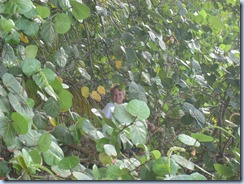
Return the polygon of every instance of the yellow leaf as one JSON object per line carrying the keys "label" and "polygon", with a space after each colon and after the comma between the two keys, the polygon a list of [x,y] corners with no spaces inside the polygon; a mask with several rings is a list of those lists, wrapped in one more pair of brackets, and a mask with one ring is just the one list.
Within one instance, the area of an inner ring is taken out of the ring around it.
{"label": "yellow leaf", "polygon": [[56,120],[53,118],[49,116],[48,117],[49,121],[51,124],[51,125],[55,127],[57,124]]}
{"label": "yellow leaf", "polygon": [[116,59],[114,55],[111,55],[110,58],[112,60]]}
{"label": "yellow leaf", "polygon": [[98,85],[97,90],[100,95],[105,95],[106,93],[105,88],[103,86],[99,86]]}
{"label": "yellow leaf", "polygon": [[93,99],[97,101],[101,101],[101,97],[98,92],[97,94],[97,91],[92,91],[91,96]]}
{"label": "yellow leaf", "polygon": [[89,96],[89,88],[87,86],[83,86],[81,89],[81,93],[84,98],[88,98]]}
{"label": "yellow leaf", "polygon": [[116,61],[115,62],[115,66],[118,70],[119,69],[122,67],[122,61],[118,60]]}
{"label": "yellow leaf", "polygon": [[60,77],[56,77],[59,82],[63,83],[63,79]]}
{"label": "yellow leaf", "polygon": [[25,36],[21,31],[20,36],[20,38],[22,42],[27,43],[29,43],[29,41],[27,37],[28,36]]}
{"label": "yellow leaf", "polygon": [[170,44],[170,40],[169,38],[166,42],[166,45],[169,45]]}

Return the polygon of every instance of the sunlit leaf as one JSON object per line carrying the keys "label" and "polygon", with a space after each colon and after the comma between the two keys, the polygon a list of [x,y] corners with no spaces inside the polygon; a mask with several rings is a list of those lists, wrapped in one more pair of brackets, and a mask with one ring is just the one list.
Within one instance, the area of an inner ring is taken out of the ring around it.
{"label": "sunlit leaf", "polygon": [[174,154],[171,158],[176,162],[183,167],[184,167],[190,170],[194,170],[194,163],[179,155]]}
{"label": "sunlit leaf", "polygon": [[150,113],[150,110],[145,102],[135,99],[131,101],[130,101],[127,106],[127,111],[133,116],[138,117],[136,118],[143,121],[145,120],[149,117]]}
{"label": "sunlit leaf", "polygon": [[25,49],[24,54],[25,52],[25,58],[30,58],[34,59],[36,56],[38,51],[38,47],[35,45],[28,45]]}
{"label": "sunlit leaf", "polygon": [[58,13],[55,17],[55,29],[57,33],[62,34],[66,33],[70,28],[71,26],[71,21],[68,15],[63,13],[59,14]]}
{"label": "sunlit leaf", "polygon": [[107,155],[110,156],[116,157],[117,155],[116,149],[115,149],[114,145],[108,144],[104,144],[104,150]]}
{"label": "sunlit leaf", "polygon": [[31,58],[27,58],[23,61],[22,68],[23,72],[28,76],[30,76],[37,72],[41,69],[41,64],[39,60]]}
{"label": "sunlit leaf", "polygon": [[95,100],[99,102],[100,100],[101,102],[101,97],[99,93],[96,92],[98,91],[92,91],[91,93],[91,97]]}
{"label": "sunlit leaf", "polygon": [[105,95],[106,93],[106,91],[104,87],[103,86],[99,86],[98,85],[97,90],[100,95]]}
{"label": "sunlit leaf", "polygon": [[36,9],[39,15],[43,18],[45,18],[49,17],[50,13],[50,11],[49,7],[45,6],[36,6]]}
{"label": "sunlit leaf", "polygon": [[178,134],[178,139],[183,143],[187,145],[199,147],[200,145],[200,143],[195,139],[189,136],[184,134],[180,134],[179,136]]}
{"label": "sunlit leaf", "polygon": [[87,8],[87,6],[76,1],[71,1],[70,3],[72,7],[72,12],[74,16],[77,20],[82,20],[88,18],[90,15],[90,10],[88,6]]}

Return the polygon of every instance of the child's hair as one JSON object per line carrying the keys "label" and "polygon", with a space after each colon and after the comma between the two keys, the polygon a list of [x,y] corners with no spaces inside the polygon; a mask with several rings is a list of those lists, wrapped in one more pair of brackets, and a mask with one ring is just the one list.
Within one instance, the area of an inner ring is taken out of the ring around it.
{"label": "child's hair", "polygon": [[117,89],[120,91],[124,91],[125,93],[125,87],[124,89],[123,85],[119,84],[117,84],[113,85],[113,86],[110,90],[110,94],[113,94],[114,90]]}

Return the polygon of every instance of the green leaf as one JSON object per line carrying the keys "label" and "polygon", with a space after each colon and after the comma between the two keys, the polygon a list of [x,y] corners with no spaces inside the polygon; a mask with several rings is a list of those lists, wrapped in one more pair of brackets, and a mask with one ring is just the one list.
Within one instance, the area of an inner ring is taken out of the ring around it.
{"label": "green leaf", "polygon": [[41,62],[39,60],[30,58],[28,58],[24,60],[22,64],[22,70],[26,75],[30,77],[32,75],[35,73],[38,73],[36,72],[40,71],[41,67]]}
{"label": "green leaf", "polygon": [[55,25],[50,21],[46,21],[42,26],[42,28],[40,34],[41,36],[47,44],[52,44],[54,41],[58,36],[57,32],[55,30]]}
{"label": "green leaf", "polygon": [[0,127],[0,134],[2,137],[7,147],[8,146],[13,146],[11,145],[15,146],[17,142],[16,140],[17,136],[16,132],[12,124],[10,119],[4,116],[5,117],[0,117],[0,122],[1,120]]}
{"label": "green leaf", "polygon": [[143,101],[147,103],[147,98],[145,94],[146,94],[145,89],[139,84],[134,83],[136,82],[132,82],[129,84],[129,88],[128,95],[130,99],[137,99]]}
{"label": "green leaf", "polygon": [[55,100],[56,99],[51,98],[47,98],[49,99],[45,102],[44,107],[44,109],[47,115],[52,117],[55,118],[59,115],[61,107],[60,104],[60,102]]}
{"label": "green leaf", "polygon": [[106,138],[102,138],[100,139],[99,139],[96,145],[96,150],[99,152],[103,152],[104,150],[104,145],[109,143],[109,140]]}
{"label": "green leaf", "polygon": [[36,56],[38,51],[38,47],[35,45],[28,45],[25,49],[24,54],[25,52],[25,58],[29,58],[34,59]]}
{"label": "green leaf", "polygon": [[38,34],[39,29],[39,25],[35,22],[23,17],[22,17],[18,19],[16,23],[16,27],[20,30],[24,30],[22,31],[28,36],[34,36]]}
{"label": "green leaf", "polygon": [[0,177],[6,177],[9,173],[11,171],[9,167],[8,166],[8,162],[4,160],[0,160]]}
{"label": "green leaf", "polygon": [[20,41],[20,36],[19,32],[18,32],[14,30],[12,31],[10,31],[12,32],[5,37],[5,42],[11,44],[18,44]]}
{"label": "green leaf", "polygon": [[189,136],[184,134],[180,134],[179,136],[178,134],[178,139],[183,143],[187,145],[199,147],[200,145],[200,143],[195,139]]}
{"label": "green leaf", "polygon": [[135,51],[131,48],[125,48],[126,60],[127,61],[129,65],[134,62],[136,61],[137,57]]}
{"label": "green leaf", "polygon": [[124,34],[123,32],[121,36],[122,38],[126,44],[133,42],[134,38],[132,34],[128,32],[124,32]]}
{"label": "green leaf", "polygon": [[137,145],[138,144],[145,144],[147,139],[146,140],[147,136],[147,132],[145,124],[141,123],[143,122],[137,121],[132,125],[130,127],[130,138],[133,143],[133,144]]}
{"label": "green leaf", "polygon": [[151,169],[151,167],[150,169],[147,165],[143,167],[142,168],[139,174],[140,174],[140,178],[143,180],[147,180],[154,181],[156,180],[156,176]]}
{"label": "green leaf", "polygon": [[190,174],[192,175],[180,174],[181,175],[167,177],[165,180],[179,180],[177,181],[182,180],[207,180],[207,178],[201,174],[200,174],[196,172],[194,173]]}
{"label": "green leaf", "polygon": [[35,164],[41,165],[42,161],[42,158],[38,150],[34,149],[33,149],[29,152],[29,156],[30,155],[32,159]]}
{"label": "green leaf", "polygon": [[31,119],[34,115],[32,108],[28,107],[25,103],[24,99],[19,98],[18,96],[11,93],[9,93],[8,98],[9,101],[14,110],[20,114],[21,114]]}
{"label": "green leaf", "polygon": [[72,7],[72,12],[75,18],[79,21],[80,21],[89,17],[90,15],[90,10],[88,6],[87,8],[87,6],[76,1],[71,1],[70,3]]}
{"label": "green leaf", "polygon": [[73,96],[72,95],[69,91],[65,90],[63,90],[59,92],[58,95],[61,107],[61,111],[64,112],[71,108],[72,106],[72,100]]}
{"label": "green leaf", "polygon": [[52,141],[51,144],[50,149],[49,149],[45,152],[43,153],[44,159],[44,160],[46,163],[47,164],[51,166],[57,165],[64,156],[64,154],[62,150],[57,144]]}
{"label": "green leaf", "polygon": [[78,70],[82,77],[83,76],[85,79],[90,80],[91,80],[91,76],[89,74],[86,70],[87,69],[84,69],[80,67],[79,66]]}
{"label": "green leaf", "polygon": [[114,111],[114,115],[117,120],[123,125],[128,125],[133,122],[134,118],[133,120],[133,116],[132,116],[128,113],[126,109],[127,105],[128,104],[118,104],[120,105],[116,105]]}
{"label": "green leaf", "polygon": [[19,94],[22,92],[22,87],[19,82],[12,74],[6,73],[5,73],[2,78],[3,83],[7,88],[10,92],[14,93]]}
{"label": "green leaf", "polygon": [[117,180],[121,175],[121,169],[118,167],[120,166],[114,165],[110,166],[107,168],[106,174],[108,179],[113,180]]}
{"label": "green leaf", "polygon": [[49,148],[51,144],[51,137],[50,133],[46,132],[42,134],[37,143],[38,149],[38,150],[42,152],[46,152]]}
{"label": "green leaf", "polygon": [[76,156],[68,156],[70,157],[66,157],[61,160],[58,165],[60,168],[65,170],[72,169],[78,165],[80,161],[78,157]]}
{"label": "green leaf", "polygon": [[162,157],[154,161],[152,167],[152,171],[157,175],[163,177],[168,174],[169,174],[169,169],[171,168],[168,168],[168,159],[166,157]]}
{"label": "green leaf", "polygon": [[194,122],[194,118],[189,114],[186,114],[182,116],[181,119],[181,123],[185,125],[189,125],[193,123]]}
{"label": "green leaf", "polygon": [[183,167],[184,167],[190,170],[194,170],[194,163],[190,161],[189,161],[185,158],[179,155],[177,155],[175,154],[170,157],[177,163]]}
{"label": "green leaf", "polygon": [[233,176],[233,172],[231,167],[225,165],[219,164],[214,164],[214,167],[215,169],[219,175],[223,175],[228,178],[229,177]]}
{"label": "green leaf", "polygon": [[68,56],[62,46],[56,53],[55,56],[55,60],[58,65],[59,66],[63,68],[64,68],[67,62]]}
{"label": "green leaf", "polygon": [[107,155],[111,157],[116,157],[117,155],[116,149],[115,149],[114,145],[108,144],[104,144],[104,150]]}
{"label": "green leaf", "polygon": [[11,114],[11,118],[13,121],[13,126],[15,129],[18,135],[19,134],[26,134],[28,131],[28,122],[25,117],[20,114],[16,112],[14,112]]}
{"label": "green leaf", "polygon": [[111,164],[112,162],[111,156],[110,158],[105,152],[101,152],[103,153],[99,153],[99,161],[104,164]]}
{"label": "green leaf", "polygon": [[10,31],[13,27],[14,29],[15,24],[12,19],[6,19],[3,17],[1,17],[0,22],[0,30],[2,30],[6,32]]}
{"label": "green leaf", "polygon": [[11,14],[19,14],[17,13],[23,14],[29,11],[33,6],[33,4],[31,0],[9,0],[3,5],[4,13]]}
{"label": "green leaf", "polygon": [[197,120],[198,124],[199,122],[201,126],[206,123],[206,121],[205,117],[202,112],[197,109],[192,109],[194,110],[190,110],[190,115]]}
{"label": "green leaf", "polygon": [[35,130],[30,129],[27,134],[22,135],[24,134],[18,136],[20,141],[21,142],[25,144],[25,146],[29,147],[33,147],[37,145],[38,140],[40,137],[42,135]]}
{"label": "green leaf", "polygon": [[50,11],[49,7],[45,6],[36,6],[36,9],[39,15],[43,18],[45,18],[49,17],[50,13]]}
{"label": "green leaf", "polygon": [[50,83],[54,81],[56,77],[56,73],[54,73],[54,71],[48,68],[44,68],[43,70],[42,68],[42,71],[46,78],[49,84]]}
{"label": "green leaf", "polygon": [[209,21],[210,24],[212,29],[214,30],[212,31],[217,31],[217,32],[221,30],[222,28],[223,30],[224,25],[221,20],[220,17],[216,16],[214,16],[210,18]]}
{"label": "green leaf", "polygon": [[9,44],[5,44],[3,47],[2,54],[2,61],[5,67],[6,66],[11,66],[16,60],[16,58],[15,53],[13,49]]}
{"label": "green leaf", "polygon": [[55,17],[55,28],[56,32],[60,34],[64,34],[64,33],[68,32],[71,26],[71,21],[68,15],[63,13],[59,13],[61,14],[57,14]]}
{"label": "green leaf", "polygon": [[197,141],[202,142],[212,142],[214,140],[213,137],[203,134],[197,133],[191,133],[191,137],[195,138]]}
{"label": "green leaf", "polygon": [[69,144],[73,142],[73,138],[69,130],[66,126],[62,125],[57,125],[59,126],[56,126],[54,131],[53,134],[54,136],[64,144]]}
{"label": "green leaf", "polygon": [[132,100],[128,103],[127,108],[128,113],[129,113],[133,116],[137,118],[137,119],[142,121],[146,120],[149,116],[150,114],[150,110],[147,105],[144,101],[140,101],[140,100],[135,99],[133,100]]}
{"label": "green leaf", "polygon": [[161,154],[159,150],[154,150],[150,152],[150,157],[151,155],[152,159],[156,160],[160,158],[161,156]]}
{"label": "green leaf", "polygon": [[81,172],[72,172],[73,176],[78,180],[91,180],[93,179],[89,176]]}

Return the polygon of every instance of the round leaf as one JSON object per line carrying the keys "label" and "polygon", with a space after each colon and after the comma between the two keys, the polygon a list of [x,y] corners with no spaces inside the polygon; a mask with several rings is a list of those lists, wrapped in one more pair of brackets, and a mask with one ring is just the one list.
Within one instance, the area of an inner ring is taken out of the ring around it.
{"label": "round leaf", "polygon": [[178,139],[183,143],[187,145],[199,147],[200,145],[200,143],[195,139],[189,136],[184,134],[180,134],[179,136],[178,134]]}
{"label": "round leaf", "polygon": [[123,125],[128,125],[133,122],[133,116],[132,116],[127,112],[126,108],[126,104],[119,104],[121,105],[116,105],[114,109],[114,115],[117,120]]}
{"label": "round leaf", "polygon": [[75,167],[79,164],[80,161],[78,157],[74,156],[68,156],[70,157],[66,157],[61,160],[58,165],[60,168],[66,170],[71,169]]}
{"label": "round leaf", "polygon": [[99,154],[99,160],[104,164],[111,164],[112,162],[111,156],[110,158],[106,153],[103,152]]}
{"label": "round leaf", "polygon": [[160,158],[161,156],[161,154],[159,150],[154,150],[150,152],[150,156],[155,160]]}
{"label": "round leaf", "polygon": [[39,60],[30,58],[28,58],[24,60],[22,65],[22,69],[24,73],[28,76],[30,76],[37,72],[41,69],[41,64]]}
{"label": "round leaf", "polygon": [[46,18],[49,17],[50,13],[50,9],[48,7],[44,6],[37,6],[36,9],[38,13],[42,18]]}
{"label": "round leaf", "polygon": [[138,117],[136,118],[142,121],[146,120],[149,116],[150,115],[150,111],[146,103],[142,101],[135,99],[131,101],[130,101],[127,106],[127,110],[129,114],[130,113],[133,116]]}
{"label": "round leaf", "polygon": [[88,6],[87,8],[87,6],[76,1],[71,1],[70,3],[72,7],[72,12],[74,16],[77,20],[82,20],[88,18],[90,15],[90,10]]}
{"label": "round leaf", "polygon": [[25,58],[30,58],[34,59],[36,56],[38,51],[38,47],[35,45],[28,45],[25,49],[24,53],[25,51]]}
{"label": "round leaf", "polygon": [[65,13],[62,13],[58,14],[55,18],[55,29],[57,33],[62,34],[66,33],[70,28],[71,26],[71,21],[68,15],[64,14]]}

